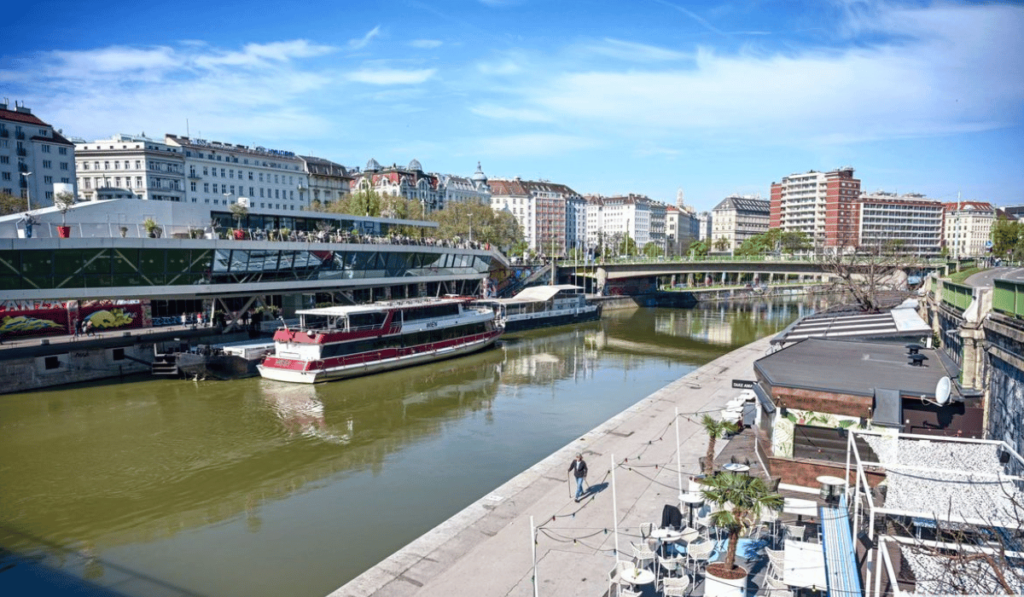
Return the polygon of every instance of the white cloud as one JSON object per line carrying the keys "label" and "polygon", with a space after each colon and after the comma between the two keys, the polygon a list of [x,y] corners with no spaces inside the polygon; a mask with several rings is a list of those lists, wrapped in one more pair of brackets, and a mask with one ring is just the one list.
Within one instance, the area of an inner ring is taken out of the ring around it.
{"label": "white cloud", "polygon": [[605,39],[603,45],[593,45],[589,47],[590,51],[596,54],[618,59],[641,62],[662,61],[678,61],[692,58],[692,54],[657,47],[649,45],[612,39]]}
{"label": "white cloud", "polygon": [[480,62],[476,65],[479,72],[489,75],[509,75],[516,74],[522,71],[522,67],[518,61],[513,59],[505,59],[495,62]]}
{"label": "white cloud", "polygon": [[379,85],[419,84],[428,80],[436,73],[436,69],[427,69],[405,70],[386,68],[366,69],[353,71],[346,76],[350,81]]}
{"label": "white cloud", "polygon": [[324,55],[336,50],[331,46],[312,44],[305,40],[294,40],[285,42],[276,42],[264,44],[248,44],[244,46],[242,51],[226,52],[217,52],[210,55],[197,57],[195,61],[197,65],[208,68],[220,66],[239,66],[260,67],[272,62],[284,62],[299,58],[308,58]]}
{"label": "white cloud", "polygon": [[551,120],[550,116],[538,110],[524,109],[511,109],[506,107],[487,104],[471,107],[470,110],[475,114],[489,118],[504,120],[511,120],[529,122],[548,122]]}
{"label": "white cloud", "polygon": [[371,40],[379,35],[380,31],[380,26],[378,25],[368,32],[361,38],[352,39],[347,42],[350,49],[361,49],[368,45]]}
{"label": "white cloud", "polygon": [[577,151],[600,146],[600,142],[586,137],[569,135],[540,133],[489,137],[469,143],[476,148],[480,155],[495,155],[505,157],[532,156],[563,155],[567,152]]}
{"label": "white cloud", "polygon": [[[677,139],[686,135],[704,135],[717,139],[742,139],[758,143],[829,143],[927,136],[991,129],[1019,123],[1024,113],[1024,61],[1010,60],[1009,56],[1024,56],[1024,8],[984,5],[898,10],[882,13],[873,23],[875,39],[888,37],[892,42],[853,45],[846,49],[724,54],[705,49],[697,52],[692,64],[661,70],[648,63],[644,70],[576,67],[538,58],[522,67],[530,80],[505,91],[508,97],[490,97],[490,104],[503,106],[497,114],[483,106],[475,111],[485,115],[533,114],[536,121],[552,120],[571,130],[631,137],[638,140]],[[617,43],[603,47],[643,53],[650,46]]]}
{"label": "white cloud", "polygon": [[425,39],[411,40],[409,44],[411,47],[423,49],[433,49],[437,48],[441,46],[443,42],[439,40]]}

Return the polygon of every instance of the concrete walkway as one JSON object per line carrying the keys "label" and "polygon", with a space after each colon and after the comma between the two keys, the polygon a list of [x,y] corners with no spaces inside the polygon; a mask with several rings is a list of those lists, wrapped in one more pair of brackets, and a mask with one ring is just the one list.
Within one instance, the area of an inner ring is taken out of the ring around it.
{"label": "concrete walkway", "polygon": [[[639,541],[639,525],[644,522],[660,523],[664,504],[677,504],[679,468],[673,423],[675,408],[679,408],[683,488],[697,469],[697,458],[707,452],[707,438],[699,424],[700,411],[711,411],[713,416],[741,391],[731,388],[732,379],[754,379],[752,363],[765,354],[770,342],[765,338],[726,355],[663,388],[543,460],[332,593],[330,597],[378,595],[383,596],[533,596],[530,517],[540,528],[536,539],[538,596],[601,596],[609,589],[608,574],[615,562],[615,535],[613,530],[612,454],[615,460],[615,497],[619,527],[618,545],[622,559],[631,559],[630,541]],[[590,495],[578,504],[571,500],[567,469],[576,452],[582,452],[589,467]]]}

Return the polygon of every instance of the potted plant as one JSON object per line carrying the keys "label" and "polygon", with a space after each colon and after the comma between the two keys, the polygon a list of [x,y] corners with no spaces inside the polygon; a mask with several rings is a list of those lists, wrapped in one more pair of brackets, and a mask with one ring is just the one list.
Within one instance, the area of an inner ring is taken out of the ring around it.
{"label": "potted plant", "polygon": [[127,236],[128,228],[125,226],[121,226],[119,229],[121,237],[124,238]]}
{"label": "potted plant", "polygon": [[58,227],[58,234],[60,238],[70,238],[70,227],[66,225],[66,215],[68,210],[74,205],[76,200],[74,194],[65,191],[58,193],[54,196],[54,206],[58,208],[62,216],[62,225]]}
{"label": "potted plant", "polygon": [[161,235],[162,230],[153,218],[148,217],[144,220],[143,225],[147,232],[147,236],[150,238],[157,238]]}
{"label": "potted plant", "polygon": [[280,231],[281,240],[286,241],[290,240],[290,235],[291,231],[290,229],[285,227],[286,228],[281,228]]}
{"label": "potted plant", "polygon": [[242,225],[242,221],[248,214],[248,210],[245,205],[238,203],[234,203],[230,205],[231,213],[236,222],[234,237],[237,240],[242,240],[245,238],[244,229]]}
{"label": "potted plant", "polygon": [[735,424],[722,420],[716,420],[706,413],[702,418],[701,423],[709,439],[706,457],[704,474],[710,476],[714,471],[714,456],[716,440],[723,437],[728,434],[735,433],[738,429]]}
{"label": "potted plant", "polygon": [[769,509],[778,510],[782,508],[784,497],[772,491],[764,480],[739,473],[723,472],[703,480],[702,494],[705,500],[715,510],[711,517],[712,524],[728,531],[728,546],[724,560],[707,565],[706,572],[705,597],[745,597],[748,571],[734,564],[739,540],[760,522],[762,512]]}

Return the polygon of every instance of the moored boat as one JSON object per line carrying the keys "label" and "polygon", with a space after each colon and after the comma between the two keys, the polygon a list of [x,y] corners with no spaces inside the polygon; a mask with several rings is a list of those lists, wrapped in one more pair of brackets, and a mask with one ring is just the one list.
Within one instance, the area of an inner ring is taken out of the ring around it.
{"label": "moored boat", "polygon": [[313,383],[341,379],[426,363],[474,352],[493,344],[503,331],[490,308],[476,306],[468,298],[421,298],[379,302],[365,305],[329,307],[296,311],[300,321],[297,329],[283,327],[274,333],[274,351],[258,368],[262,378],[301,383]]}
{"label": "moored boat", "polygon": [[478,303],[492,307],[496,317],[508,333],[538,328],[590,321],[600,319],[601,309],[599,305],[588,302],[582,288],[574,285],[544,285],[526,288],[514,297],[506,299],[489,299]]}

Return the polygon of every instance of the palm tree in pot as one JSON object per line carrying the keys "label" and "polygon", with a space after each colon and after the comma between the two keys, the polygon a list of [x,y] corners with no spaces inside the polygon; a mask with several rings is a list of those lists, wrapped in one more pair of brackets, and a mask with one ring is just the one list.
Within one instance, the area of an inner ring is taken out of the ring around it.
{"label": "palm tree in pot", "polygon": [[743,474],[723,472],[703,481],[702,493],[705,500],[715,511],[710,517],[714,525],[728,531],[728,546],[724,560],[708,566],[705,596],[745,595],[747,569],[734,565],[739,539],[757,525],[766,510],[780,510],[783,505],[783,497],[773,491],[764,480]]}
{"label": "palm tree in pot", "polygon": [[701,424],[707,434],[709,439],[706,457],[704,474],[710,476],[714,470],[714,454],[717,439],[725,437],[727,434],[736,433],[738,429],[737,425],[723,420],[716,420],[709,415],[705,414],[701,420]]}
{"label": "palm tree in pot", "polygon": [[248,214],[248,210],[245,205],[238,203],[232,203],[229,208],[236,223],[234,235],[236,239],[244,239],[245,234],[242,225],[242,221]]}
{"label": "palm tree in pot", "polygon": [[54,204],[62,214],[62,223],[58,230],[59,238],[69,238],[70,234],[70,228],[66,224],[66,214],[75,203],[76,201],[74,194],[65,191],[57,193],[54,197]]}

